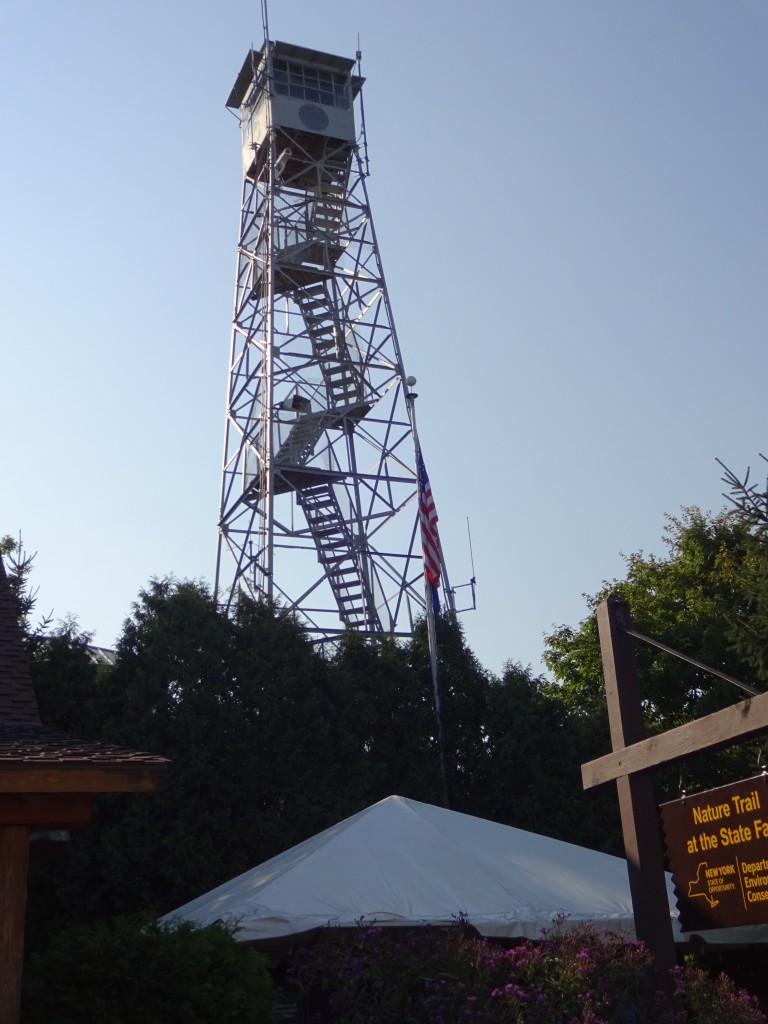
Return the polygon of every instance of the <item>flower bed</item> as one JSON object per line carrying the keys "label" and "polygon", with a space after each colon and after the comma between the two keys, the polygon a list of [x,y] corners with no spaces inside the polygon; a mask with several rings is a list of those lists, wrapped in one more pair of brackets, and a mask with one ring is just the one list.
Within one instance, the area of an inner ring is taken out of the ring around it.
{"label": "flower bed", "polygon": [[479,937],[461,923],[451,929],[368,928],[351,935],[341,931],[302,951],[289,977],[293,985],[315,996],[311,1024],[506,1024],[766,1024],[766,1019],[751,996],[739,991],[724,975],[713,980],[700,968],[686,967],[675,972],[676,1004],[672,1011],[652,985],[651,957],[643,944],[587,926],[567,926],[562,918],[536,942],[525,941],[507,948]]}

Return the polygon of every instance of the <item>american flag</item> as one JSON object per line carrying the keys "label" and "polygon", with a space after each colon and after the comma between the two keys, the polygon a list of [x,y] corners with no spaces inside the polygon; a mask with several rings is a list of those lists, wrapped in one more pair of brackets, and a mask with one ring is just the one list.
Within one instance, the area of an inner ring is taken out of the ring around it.
{"label": "american flag", "polygon": [[438,519],[429,481],[420,448],[417,448],[418,491],[419,497],[419,516],[421,531],[425,575],[432,588],[435,611],[439,610],[438,589],[440,584],[441,564],[441,550],[437,525]]}

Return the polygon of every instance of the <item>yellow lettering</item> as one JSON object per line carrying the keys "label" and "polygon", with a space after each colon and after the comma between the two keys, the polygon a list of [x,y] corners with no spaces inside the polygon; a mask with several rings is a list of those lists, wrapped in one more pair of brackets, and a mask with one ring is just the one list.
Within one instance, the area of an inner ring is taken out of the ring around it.
{"label": "yellow lettering", "polygon": [[721,842],[723,846],[735,845],[752,840],[752,833],[749,827],[741,824],[738,828],[722,827],[720,831]]}
{"label": "yellow lettering", "polygon": [[730,816],[731,809],[728,803],[712,805],[707,804],[702,807],[692,807],[693,820],[695,824],[701,824],[716,821]]}

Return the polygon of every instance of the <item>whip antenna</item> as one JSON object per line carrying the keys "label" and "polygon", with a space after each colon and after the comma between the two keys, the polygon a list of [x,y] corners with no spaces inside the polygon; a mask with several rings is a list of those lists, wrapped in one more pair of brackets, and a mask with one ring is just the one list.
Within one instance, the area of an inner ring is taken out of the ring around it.
{"label": "whip antenna", "polygon": [[[362,139],[365,168],[365,178],[370,175],[368,151],[367,136],[365,124],[365,117],[363,95],[362,85],[359,92],[360,106],[361,138]],[[358,75],[362,84],[360,37],[358,33],[358,47],[356,53]]]}

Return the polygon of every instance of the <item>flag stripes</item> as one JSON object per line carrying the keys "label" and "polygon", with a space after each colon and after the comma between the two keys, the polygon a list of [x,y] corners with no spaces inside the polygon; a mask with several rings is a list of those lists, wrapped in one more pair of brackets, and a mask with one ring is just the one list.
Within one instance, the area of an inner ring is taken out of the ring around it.
{"label": "flag stripes", "polygon": [[418,491],[419,499],[419,517],[421,532],[425,576],[434,589],[436,598],[440,581],[442,558],[437,524],[438,518],[429,481],[420,448],[417,448]]}

